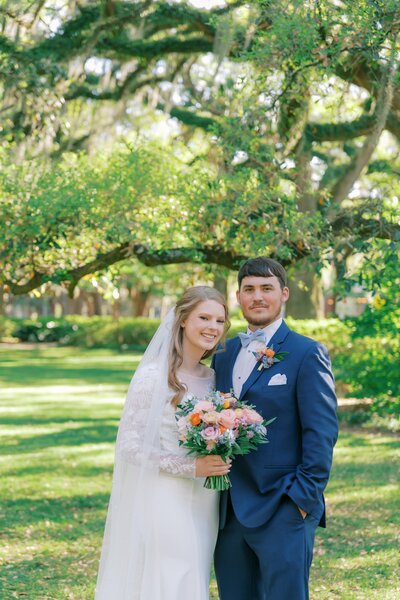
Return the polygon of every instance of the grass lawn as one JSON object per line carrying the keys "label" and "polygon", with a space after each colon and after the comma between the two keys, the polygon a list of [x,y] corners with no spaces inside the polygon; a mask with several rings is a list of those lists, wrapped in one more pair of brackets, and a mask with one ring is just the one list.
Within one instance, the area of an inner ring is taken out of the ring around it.
{"label": "grass lawn", "polygon": [[[119,354],[104,350],[85,351],[73,348],[20,349],[2,346],[0,350],[0,420],[1,424],[0,487],[0,527],[2,542],[0,548],[0,599],[27,598],[31,600],[88,600],[93,598],[96,573],[111,482],[114,439],[125,392],[140,355]],[[400,582],[398,552],[400,537],[400,505],[398,492],[400,441],[392,435],[347,430],[342,432],[335,454],[335,465],[328,491],[328,530],[318,530],[311,582],[312,600],[394,600],[400,598]],[[215,583],[211,582],[211,599],[217,600]]]}

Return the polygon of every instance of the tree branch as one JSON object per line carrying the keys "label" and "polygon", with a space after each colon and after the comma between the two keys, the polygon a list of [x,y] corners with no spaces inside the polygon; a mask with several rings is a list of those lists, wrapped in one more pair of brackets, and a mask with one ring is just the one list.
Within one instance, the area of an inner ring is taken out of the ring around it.
{"label": "tree branch", "polygon": [[143,41],[141,40],[117,39],[105,36],[96,43],[96,50],[100,52],[104,52],[107,56],[123,60],[127,58],[131,59],[133,57],[153,59],[170,53],[189,54],[211,52],[213,48],[213,43],[204,37],[191,37],[187,38],[167,37],[157,40]]}
{"label": "tree branch", "polygon": [[[369,135],[373,130],[376,123],[376,115],[363,115],[358,119],[349,122],[321,124],[313,122],[308,123],[304,131],[311,141],[319,142],[332,141],[344,141],[366,135]],[[393,112],[389,112],[386,122],[385,128],[400,140],[400,120]]]}
{"label": "tree branch", "polygon": [[183,123],[189,126],[196,127],[203,129],[207,131],[214,131],[219,129],[220,125],[217,120],[212,118],[199,115],[195,112],[176,107],[173,107],[170,111],[170,116],[179,120]]}
{"label": "tree branch", "polygon": [[[135,56],[140,57],[154,58],[169,52],[183,53],[212,51],[214,34],[214,29],[210,22],[212,16],[217,16],[231,10],[242,2],[219,9],[208,11],[182,5],[169,5],[157,2],[155,8],[151,13],[148,9],[151,2],[147,1],[130,6],[125,2],[115,2],[115,16],[104,18],[99,6],[88,5],[79,7],[79,14],[66,23],[61,33],[47,39],[28,51],[38,58],[51,55],[55,61],[63,61],[89,50],[96,52],[112,52],[114,57],[124,59]],[[140,32],[140,22],[143,23],[143,39],[133,39],[125,34],[125,27],[135,25]],[[176,35],[159,39],[159,32],[172,32],[176,30]],[[180,37],[181,25],[189,25],[185,35]],[[156,39],[149,39],[155,33]],[[201,36],[192,36],[199,32]]]}
{"label": "tree branch", "polygon": [[68,270],[56,270],[53,274],[36,272],[29,280],[23,283],[17,283],[7,280],[3,283],[9,287],[11,293],[15,295],[23,295],[47,283],[67,284],[71,294],[79,280],[88,275],[106,268],[120,261],[135,257],[148,267],[159,265],[176,264],[190,262],[199,263],[203,262],[217,264],[232,269],[238,269],[241,262],[248,257],[223,250],[218,246],[197,248],[186,247],[163,250],[154,250],[141,244],[135,244],[131,242],[125,242],[118,247],[108,252],[99,255],[93,260],[80,267]]}
{"label": "tree branch", "polygon": [[[367,90],[372,96],[376,97],[380,86],[379,82],[381,81],[384,74],[384,67],[378,63],[373,64],[360,52],[355,54],[351,52],[349,62],[335,65],[335,73],[342,79]],[[400,88],[399,84],[394,84],[394,91],[392,108],[396,111],[400,111]]]}
{"label": "tree branch", "polygon": [[306,134],[313,142],[340,141],[346,141],[346,140],[370,134],[373,128],[376,123],[376,119],[374,115],[364,115],[357,119],[349,122],[321,124],[313,122],[308,123],[305,129]]}
{"label": "tree branch", "polygon": [[[79,267],[71,269],[56,269],[54,273],[46,273],[36,272],[28,281],[21,283],[9,280],[3,282],[13,295],[23,295],[48,283],[67,285],[71,295],[79,280],[85,276],[102,270],[118,262],[134,257],[144,264],[149,267],[170,264],[195,263],[216,264],[236,271],[243,261],[250,257],[246,255],[236,253],[232,250],[224,250],[219,245],[200,247],[182,247],[159,250],[155,250],[142,244],[136,244],[132,242],[126,242],[106,253],[99,253],[95,259]],[[395,241],[400,241],[400,228],[398,224],[382,219],[364,219],[360,214],[348,211],[342,213],[331,223],[327,223],[327,231],[340,236],[347,235],[346,240],[357,238],[361,235],[366,238],[377,238]],[[296,242],[290,242],[286,244],[290,252],[290,257],[283,259],[278,252],[270,255],[286,267],[309,255],[312,249]]]}
{"label": "tree branch", "polygon": [[398,223],[390,221],[386,219],[364,219],[359,213],[352,211],[346,211],[341,213],[331,222],[332,232],[337,235],[343,236],[346,231],[350,234],[351,239],[366,239],[370,238],[400,242],[400,227]]}
{"label": "tree branch", "polygon": [[346,198],[365,167],[368,163],[379,141],[382,132],[385,127],[393,97],[393,80],[395,64],[396,43],[393,40],[390,60],[383,74],[377,100],[375,114],[375,124],[371,132],[365,141],[362,147],[341,178],[337,181],[332,190],[332,199],[335,204],[339,204]]}

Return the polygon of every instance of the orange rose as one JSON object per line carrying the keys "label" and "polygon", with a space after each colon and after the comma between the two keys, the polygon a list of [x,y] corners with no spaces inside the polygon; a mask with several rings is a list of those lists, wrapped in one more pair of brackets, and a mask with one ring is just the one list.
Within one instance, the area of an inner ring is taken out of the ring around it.
{"label": "orange rose", "polygon": [[265,355],[268,357],[272,357],[271,358],[275,356],[275,351],[269,348],[268,347],[265,351]]}
{"label": "orange rose", "polygon": [[220,433],[223,434],[226,430],[226,428],[224,426],[220,425],[219,430],[220,428]]}
{"label": "orange rose", "polygon": [[191,424],[194,426],[198,426],[201,422],[201,419],[199,414],[197,412],[190,417]]}
{"label": "orange rose", "polygon": [[226,409],[230,408],[230,403],[229,401],[225,401],[223,404],[223,408]]}

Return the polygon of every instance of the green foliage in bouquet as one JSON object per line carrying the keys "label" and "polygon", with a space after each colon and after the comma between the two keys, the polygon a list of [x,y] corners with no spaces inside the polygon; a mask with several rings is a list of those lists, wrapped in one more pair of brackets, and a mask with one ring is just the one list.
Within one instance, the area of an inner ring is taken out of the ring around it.
{"label": "green foliage in bouquet", "polygon": [[[253,406],[239,400],[231,393],[223,393],[216,391],[210,393],[203,401],[190,394],[177,406],[176,417],[178,425],[180,445],[188,449],[188,454],[195,454],[199,456],[218,455],[225,461],[230,457],[247,454],[252,451],[256,450],[259,444],[268,443],[267,437],[267,426],[276,419],[265,421]],[[207,477],[204,486],[207,488],[221,491],[228,489],[231,485],[228,475]]]}

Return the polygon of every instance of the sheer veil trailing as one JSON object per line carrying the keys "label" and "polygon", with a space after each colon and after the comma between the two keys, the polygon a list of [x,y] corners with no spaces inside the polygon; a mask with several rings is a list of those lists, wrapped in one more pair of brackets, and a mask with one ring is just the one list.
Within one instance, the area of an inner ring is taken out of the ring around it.
{"label": "sheer veil trailing", "polygon": [[168,359],[172,328],[175,316],[175,309],[171,309],[153,337],[130,383],[117,436],[113,482],[106,524],[98,577],[95,600],[132,600],[142,597],[149,597],[143,587],[146,581],[154,579],[154,574],[145,574],[144,547],[143,540],[155,535],[152,505],[155,497],[159,475],[160,451],[160,429],[162,413],[166,403],[173,397],[168,387]]}

